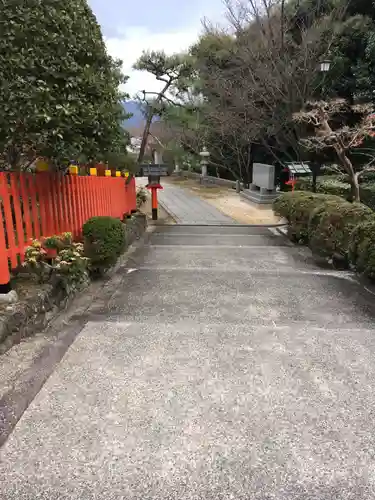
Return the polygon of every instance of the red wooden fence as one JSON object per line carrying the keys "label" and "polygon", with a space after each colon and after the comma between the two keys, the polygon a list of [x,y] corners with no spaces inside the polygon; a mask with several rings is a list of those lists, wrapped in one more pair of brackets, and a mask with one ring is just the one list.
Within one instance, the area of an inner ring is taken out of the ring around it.
{"label": "red wooden fence", "polygon": [[80,238],[83,224],[92,216],[110,216],[122,219],[124,215],[129,214],[136,209],[136,191],[134,177],[127,185],[123,177],[83,177],[45,172],[41,173],[12,173],[0,172],[0,199],[1,203],[0,226],[0,285],[8,283],[10,279],[10,269],[17,267],[23,260],[26,247],[30,244],[30,240],[60,234],[64,232],[72,232],[75,238]]}

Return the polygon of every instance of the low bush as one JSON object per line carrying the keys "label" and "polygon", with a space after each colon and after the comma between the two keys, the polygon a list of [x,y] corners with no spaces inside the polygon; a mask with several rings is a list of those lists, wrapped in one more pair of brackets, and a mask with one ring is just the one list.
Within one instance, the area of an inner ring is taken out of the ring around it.
{"label": "low bush", "polygon": [[375,217],[373,217],[360,224],[353,230],[349,247],[349,260],[356,270],[358,272],[373,280],[375,279]]}
{"label": "low bush", "polygon": [[304,244],[307,243],[309,234],[308,231],[310,216],[317,207],[323,206],[327,203],[341,201],[338,197],[304,191],[296,191],[294,192],[284,193],[275,201],[273,206],[275,213],[285,218],[289,222],[288,233],[289,237],[294,241]]}
{"label": "low bush", "polygon": [[295,191],[312,191],[312,178],[310,177],[304,177],[297,179],[295,186]]}
{"label": "low bush", "polygon": [[361,184],[360,187],[360,192],[361,202],[363,203],[375,211],[375,183],[371,183],[367,184]]}
{"label": "low bush", "polygon": [[328,194],[338,196],[343,198],[346,200],[351,200],[351,191],[350,184],[341,180],[337,177],[327,177],[320,180],[318,184],[317,191],[320,193]]}
{"label": "low bush", "polygon": [[124,250],[126,241],[125,234],[125,227],[119,219],[106,216],[92,217],[83,225],[83,230],[85,254],[90,260],[90,269],[95,274],[101,274],[115,264],[118,258]]}
{"label": "low bush", "polygon": [[[84,254],[84,246],[80,243],[73,242],[70,232],[62,234],[64,235],[51,237],[42,241],[36,240],[32,240],[25,251],[24,261],[21,267],[17,269],[15,274],[31,277],[31,279],[40,283],[50,282],[53,277],[58,277],[60,287],[65,287],[72,283],[79,284],[87,280],[88,276],[89,259]],[[52,249],[56,250],[56,254],[52,259],[47,249]]]}
{"label": "low bush", "polygon": [[[317,182],[317,192],[320,193],[339,196],[350,202],[352,198],[351,187],[348,181],[348,176],[344,174],[334,176],[324,176],[319,178]],[[375,191],[374,172],[369,172],[361,177],[360,194],[361,203],[366,205],[375,211]],[[312,191],[312,178],[302,178],[297,181],[295,188],[300,191]]]}
{"label": "low bush", "polygon": [[372,210],[364,205],[359,203],[350,203],[342,199],[337,198],[336,200],[330,200],[322,206],[316,208],[312,214],[309,223],[309,246],[315,254],[348,262],[348,257],[349,247],[353,231],[359,223],[373,216]]}

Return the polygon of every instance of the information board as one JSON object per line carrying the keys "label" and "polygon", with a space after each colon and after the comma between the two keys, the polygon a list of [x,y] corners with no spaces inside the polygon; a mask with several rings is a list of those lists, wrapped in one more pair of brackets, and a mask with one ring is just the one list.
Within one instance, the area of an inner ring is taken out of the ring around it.
{"label": "information board", "polygon": [[157,164],[145,164],[141,166],[143,176],[167,176],[168,174],[168,167],[167,165]]}

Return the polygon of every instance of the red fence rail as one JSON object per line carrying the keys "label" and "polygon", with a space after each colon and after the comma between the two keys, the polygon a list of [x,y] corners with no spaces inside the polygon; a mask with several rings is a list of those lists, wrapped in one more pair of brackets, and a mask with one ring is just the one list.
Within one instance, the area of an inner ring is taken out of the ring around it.
{"label": "red fence rail", "polygon": [[127,184],[123,177],[83,177],[46,172],[33,174],[29,173],[12,173],[0,172],[0,198],[1,202],[0,225],[0,285],[9,283],[10,277],[10,269],[17,267],[24,259],[25,250],[32,240],[68,232],[72,232],[75,238],[79,238],[82,233],[82,226],[88,219],[94,216],[110,216],[118,218],[122,218],[136,209],[136,199],[135,178],[131,179]]}

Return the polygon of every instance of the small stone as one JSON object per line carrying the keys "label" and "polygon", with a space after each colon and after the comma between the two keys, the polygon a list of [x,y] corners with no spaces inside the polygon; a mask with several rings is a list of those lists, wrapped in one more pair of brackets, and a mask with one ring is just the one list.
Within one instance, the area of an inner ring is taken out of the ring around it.
{"label": "small stone", "polygon": [[0,294],[0,303],[14,303],[18,301],[18,296],[16,292],[17,291],[12,290],[11,291],[5,294]]}

